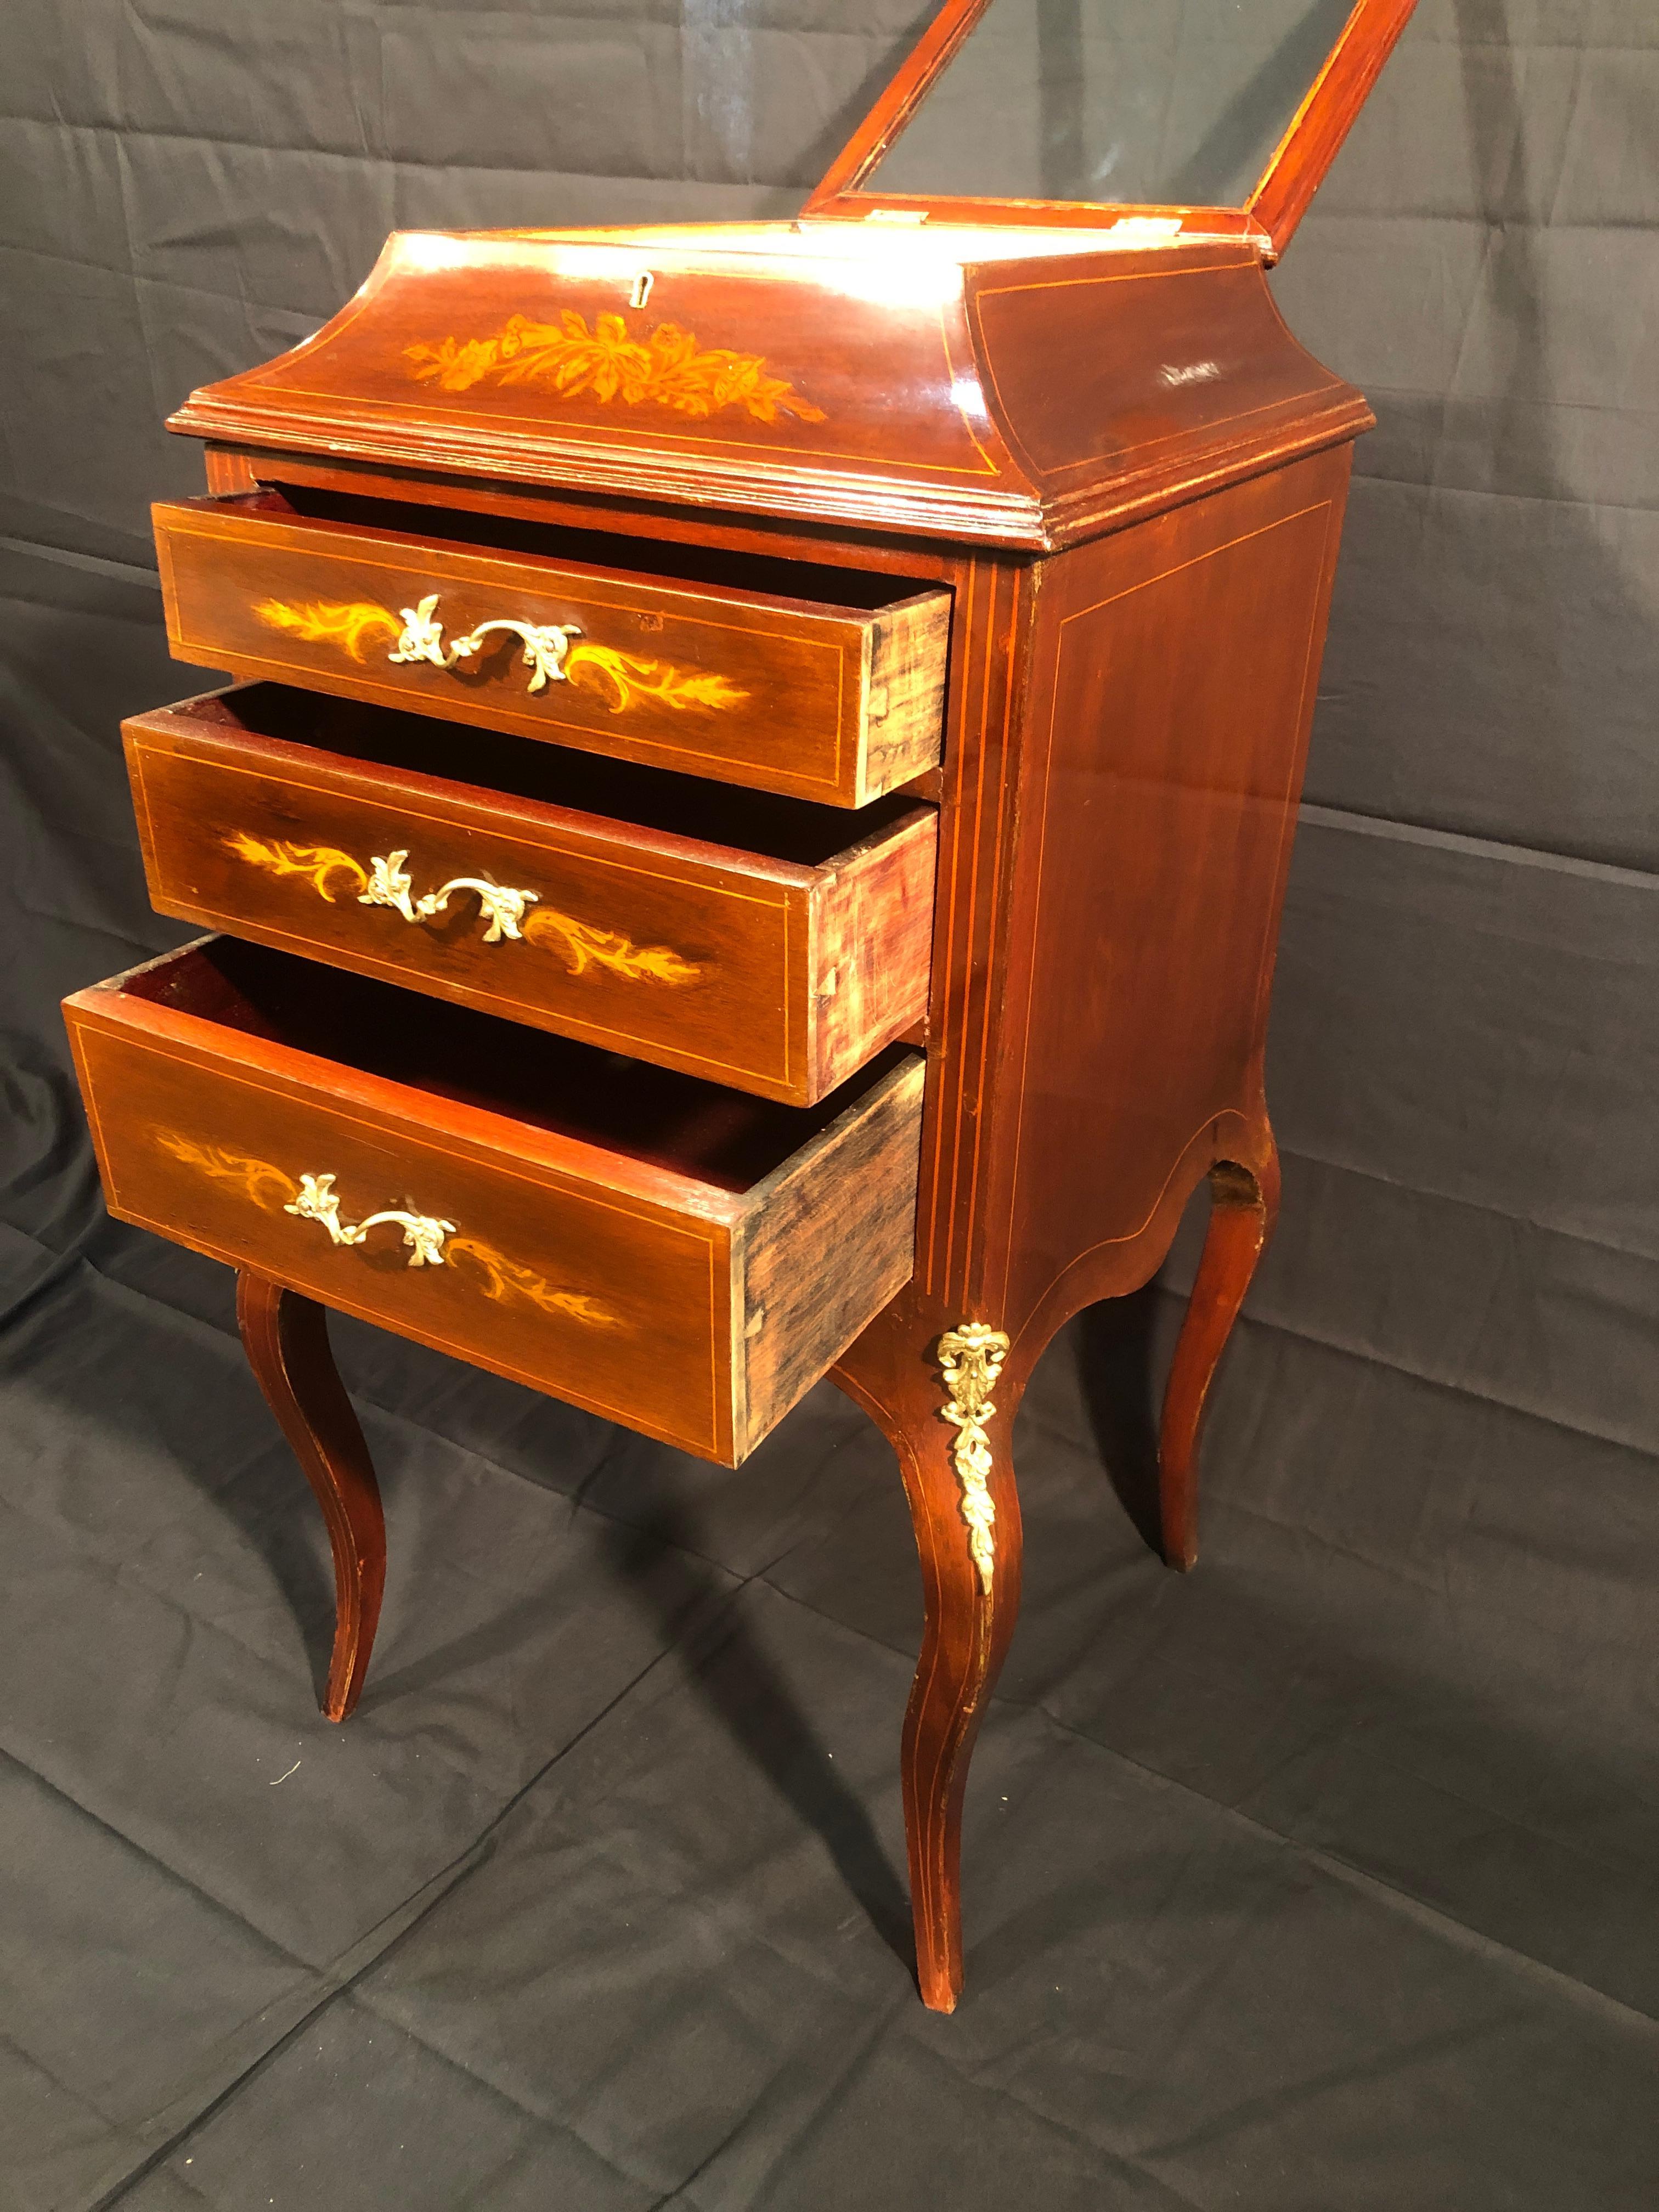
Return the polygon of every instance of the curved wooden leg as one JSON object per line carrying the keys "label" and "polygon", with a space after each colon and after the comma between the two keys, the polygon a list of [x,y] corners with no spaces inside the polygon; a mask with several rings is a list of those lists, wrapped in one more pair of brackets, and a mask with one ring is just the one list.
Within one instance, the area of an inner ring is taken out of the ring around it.
{"label": "curved wooden leg", "polygon": [[953,2011],[963,1987],[959,1850],[963,1803],[972,1747],[1014,1628],[1019,1602],[1022,1531],[1008,1441],[1019,1388],[996,1383],[1007,1341],[991,1331],[963,1327],[941,1336],[922,1376],[908,1358],[901,1387],[872,1391],[866,1376],[840,1367],[836,1376],[883,1426],[897,1454],[913,1518],[923,1582],[925,1621],[922,1647],[902,1728],[902,1775],[919,1990],[924,2002],[936,2012]]}
{"label": "curved wooden leg", "polygon": [[1170,1566],[1188,1571],[1197,1559],[1197,1445],[1205,1404],[1216,1369],[1277,1216],[1279,1187],[1278,1160],[1271,1133],[1263,1129],[1264,1148],[1253,1167],[1222,1161],[1210,1170],[1212,1212],[1200,1262],[1177,1345],[1164,1396],[1159,1444],[1160,1514],[1164,1555]]}
{"label": "curved wooden leg", "polygon": [[336,1633],[322,1711],[333,1722],[346,1719],[356,1704],[367,1670],[382,1601],[386,1567],[385,1526],[378,1486],[359,1423],[339,1377],[328,1342],[325,1307],[245,1268],[238,1279],[238,1322],[249,1363],[323,1510],[333,1555],[337,1601]]}

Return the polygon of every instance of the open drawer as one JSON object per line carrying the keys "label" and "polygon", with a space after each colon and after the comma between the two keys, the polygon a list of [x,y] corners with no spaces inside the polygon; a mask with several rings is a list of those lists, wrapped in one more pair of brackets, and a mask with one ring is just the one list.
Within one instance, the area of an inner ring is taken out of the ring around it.
{"label": "open drawer", "polygon": [[858,814],[721,786],[269,684],[254,684],[132,718],[123,727],[151,896],[158,909],[793,1103],[812,1103],[923,1018],[927,1009],[937,818],[932,809],[890,798]]}
{"label": "open drawer", "polygon": [[230,939],[210,939],[72,996],[64,1007],[111,1211],[178,1242],[729,1466],[739,1462],[902,1285],[912,1272],[923,1061],[898,1047],[817,1108],[790,1109]]}
{"label": "open drawer", "polygon": [[238,675],[276,677],[313,688],[776,792],[856,807],[934,766],[940,754],[951,595],[876,574],[599,540],[612,566],[560,551],[572,544],[592,555],[590,536],[364,501],[337,502],[351,518],[300,514],[278,492],[160,504],[153,510],[169,638],[177,658]]}

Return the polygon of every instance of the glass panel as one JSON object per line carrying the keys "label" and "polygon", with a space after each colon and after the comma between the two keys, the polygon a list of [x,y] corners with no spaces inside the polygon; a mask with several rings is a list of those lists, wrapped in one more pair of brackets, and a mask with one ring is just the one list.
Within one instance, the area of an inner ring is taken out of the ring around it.
{"label": "glass panel", "polygon": [[1352,13],[1352,0],[994,0],[861,190],[866,193],[984,197],[1147,205],[1242,206]]}

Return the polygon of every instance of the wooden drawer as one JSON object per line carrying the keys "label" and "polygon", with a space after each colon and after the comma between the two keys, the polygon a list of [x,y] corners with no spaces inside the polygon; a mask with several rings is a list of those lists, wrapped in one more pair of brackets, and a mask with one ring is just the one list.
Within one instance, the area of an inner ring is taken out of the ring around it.
{"label": "wooden drawer", "polygon": [[[731,574],[787,579],[789,563],[702,560],[720,580],[603,567],[547,552],[482,548],[433,533],[474,534],[465,520],[424,514],[421,532],[298,515],[276,493],[157,505],[154,515],[170,641],[178,658],[235,674],[279,677],[313,688],[776,792],[854,807],[921,774],[939,760],[950,595],[857,571],[805,570],[817,588],[843,593],[844,604],[744,587]],[[559,532],[521,529],[520,538],[557,548]],[[671,565],[679,556],[665,547],[652,560]]]}
{"label": "wooden drawer", "polygon": [[860,814],[714,785],[262,684],[132,718],[124,729],[152,901],[161,910],[797,1104],[822,1097],[926,1014],[937,826],[933,810],[889,799]]}
{"label": "wooden drawer", "polygon": [[738,1463],[908,1279],[912,1267],[923,1062],[900,1048],[816,1109],[784,1108],[223,937],[206,940],[71,997],[65,1009],[111,1211],[177,1241],[713,1460]]}

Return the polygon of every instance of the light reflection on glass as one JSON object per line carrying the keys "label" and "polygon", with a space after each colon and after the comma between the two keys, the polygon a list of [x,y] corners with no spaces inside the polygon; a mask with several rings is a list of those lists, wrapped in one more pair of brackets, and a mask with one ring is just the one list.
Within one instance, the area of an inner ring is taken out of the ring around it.
{"label": "light reflection on glass", "polygon": [[861,189],[875,194],[969,196],[1140,205],[1240,206],[1247,200],[1348,18],[1353,0],[995,0]]}

